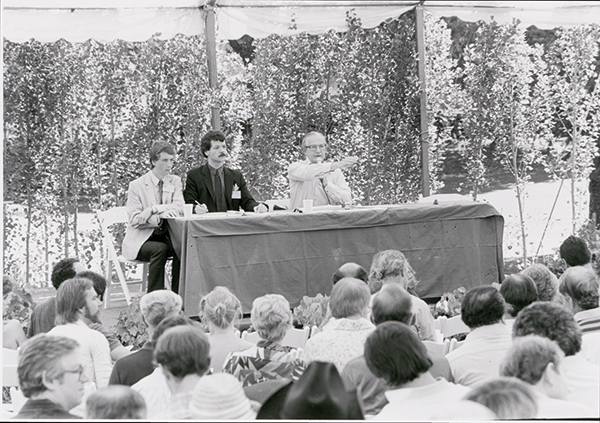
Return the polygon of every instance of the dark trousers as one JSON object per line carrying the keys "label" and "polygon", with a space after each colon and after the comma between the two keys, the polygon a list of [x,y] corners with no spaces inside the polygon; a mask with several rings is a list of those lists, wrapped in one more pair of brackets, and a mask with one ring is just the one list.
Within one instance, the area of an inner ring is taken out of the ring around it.
{"label": "dark trousers", "polygon": [[141,247],[136,259],[142,261],[149,262],[148,289],[148,293],[157,290],[164,289],[165,269],[165,265],[169,257],[173,257],[172,268],[172,283],[171,288],[173,292],[178,293],[180,269],[180,260],[175,253],[170,239],[168,234],[160,235],[153,234]]}

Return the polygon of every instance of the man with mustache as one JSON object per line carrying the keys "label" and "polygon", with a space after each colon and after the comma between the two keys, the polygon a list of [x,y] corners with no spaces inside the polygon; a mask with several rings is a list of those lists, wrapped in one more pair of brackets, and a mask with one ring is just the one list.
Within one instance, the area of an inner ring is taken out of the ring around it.
{"label": "man with mustache", "polygon": [[313,199],[313,206],[352,204],[351,191],[340,169],[351,167],[358,163],[358,157],[346,157],[340,161],[324,162],[327,152],[327,144],[324,136],[318,132],[309,132],[304,137],[302,143],[302,149],[306,156],[306,160],[293,163],[288,167],[288,176],[290,187],[290,206],[292,210],[303,206],[303,200]]}
{"label": "man with mustache", "polygon": [[237,211],[241,208],[246,211],[252,211],[260,213],[268,211],[267,206],[254,200],[249,191],[243,176],[241,172],[224,166],[228,156],[225,134],[220,131],[210,131],[201,139],[201,152],[208,159],[207,163],[188,172],[184,192],[185,203],[194,205],[194,214],[203,214],[207,212],[225,212],[229,210]]}

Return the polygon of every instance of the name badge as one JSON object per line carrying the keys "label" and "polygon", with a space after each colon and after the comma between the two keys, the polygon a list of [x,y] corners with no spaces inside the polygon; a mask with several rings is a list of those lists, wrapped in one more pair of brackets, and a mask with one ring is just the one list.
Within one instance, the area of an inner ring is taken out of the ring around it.
{"label": "name badge", "polygon": [[232,199],[241,199],[241,192],[238,187],[237,184],[234,184],[232,192]]}

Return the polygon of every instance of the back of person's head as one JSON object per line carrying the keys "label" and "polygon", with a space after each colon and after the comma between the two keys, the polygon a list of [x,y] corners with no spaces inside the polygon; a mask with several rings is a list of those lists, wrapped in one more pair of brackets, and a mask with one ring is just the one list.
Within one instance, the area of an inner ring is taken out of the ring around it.
{"label": "back of person's head", "polygon": [[19,381],[19,387],[25,397],[29,398],[41,394],[47,390],[43,380],[62,380],[64,373],[61,359],[77,349],[79,345],[76,341],[66,337],[50,336],[44,334],[40,334],[31,338],[23,344],[19,352],[19,357],[17,370]]}
{"label": "back of person's head", "polygon": [[104,296],[107,286],[107,279],[102,275],[98,273],[88,270],[81,272],[76,276],[83,278],[89,279],[92,283],[94,289],[98,296],[101,302],[103,300]]}
{"label": "back of person's head", "polygon": [[397,321],[409,325],[412,323],[413,314],[412,309],[412,299],[410,294],[398,284],[385,284],[382,288],[375,296],[372,304],[371,317],[373,323],[377,325],[387,321]]}
{"label": "back of person's head", "polygon": [[529,335],[538,335],[549,339],[556,342],[562,350],[566,356],[573,356],[581,350],[582,332],[574,318],[572,312],[565,307],[557,303],[551,302],[536,302],[522,309],[514,322],[513,329],[513,338]]}
{"label": "back of person's head", "polygon": [[554,301],[558,292],[558,278],[543,264],[536,263],[529,266],[522,271],[521,274],[528,276],[533,280],[536,285],[539,301]]}
{"label": "back of person's head", "polygon": [[559,249],[561,258],[565,261],[568,266],[582,266],[591,262],[591,253],[587,245],[584,240],[571,234],[562,244]]}
{"label": "back of person's head", "polygon": [[203,376],[194,387],[193,395],[190,405],[190,413],[192,419],[213,421],[220,420],[253,420],[256,414],[252,409],[250,401],[246,396],[239,380],[231,374],[225,373],[215,373],[215,374]]}
{"label": "back of person's head", "polygon": [[402,323],[389,321],[378,325],[375,330],[366,340],[364,350],[364,356],[368,367],[374,375],[385,380],[390,386],[397,387],[413,380],[423,373],[427,372],[432,365],[432,362],[428,355],[427,349],[418,336],[410,327]]}
{"label": "back of person's head", "polygon": [[232,325],[235,319],[242,317],[242,307],[238,298],[225,287],[219,286],[214,288],[211,292],[202,298],[200,302],[200,317],[203,322],[209,322],[219,328],[224,329]]}
{"label": "back of person's head", "polygon": [[557,344],[549,339],[536,335],[530,335],[522,337],[515,338],[505,358],[500,367],[500,376],[515,377],[531,385],[536,385],[542,378],[549,364],[558,370],[561,364],[564,354]]}
{"label": "back of person's head", "polygon": [[396,250],[385,250],[378,253],[373,257],[369,273],[369,282],[372,292],[377,292],[381,287],[384,280],[391,278],[400,277],[404,288],[410,290],[415,288],[417,283],[414,271],[403,253]]}
{"label": "back of person's head", "polygon": [[150,148],[149,153],[149,159],[151,168],[154,168],[156,162],[159,158],[161,153],[165,153],[171,155],[175,155],[175,149],[172,144],[165,140],[160,140],[153,142]]}
{"label": "back of person's head", "polygon": [[251,314],[251,322],[253,327],[262,339],[275,342],[282,340],[285,336],[287,332],[292,326],[292,315],[289,303],[282,295],[276,294],[270,294],[256,298],[253,303]]}
{"label": "back of person's head", "polygon": [[331,292],[329,305],[333,318],[344,318],[357,315],[364,315],[368,307],[370,299],[370,292],[368,287],[363,281],[352,278],[343,278],[334,286]]}
{"label": "back of person's head", "polygon": [[599,286],[598,277],[594,271],[586,267],[577,266],[568,268],[561,276],[559,280],[559,287],[560,293],[572,299],[581,310],[589,310],[599,307]]}
{"label": "back of person's head", "polygon": [[145,401],[141,394],[127,386],[119,385],[112,385],[100,389],[92,393],[86,400],[86,419],[146,419],[147,410]]}
{"label": "back of person's head", "polygon": [[472,329],[483,326],[495,324],[500,322],[504,314],[505,307],[505,303],[504,299],[497,289],[491,286],[478,286],[468,291],[462,301],[461,308],[461,318],[466,325]]}
{"label": "back of person's head", "polygon": [[336,271],[333,276],[333,286],[340,280],[347,277],[361,280],[366,283],[368,283],[368,275],[366,271],[363,267],[358,264],[353,262],[343,264],[340,268],[339,267]]}
{"label": "back of person's head", "polygon": [[537,416],[538,410],[536,398],[532,389],[525,383],[516,378],[500,377],[477,385],[466,395],[464,399],[482,404],[491,410],[496,414],[497,419],[531,419]]}
{"label": "back of person's head", "polygon": [[173,327],[180,326],[192,326],[196,324],[189,318],[182,315],[175,315],[166,318],[160,322],[153,332],[151,340],[154,347],[156,346],[156,343],[160,336],[167,330]]}
{"label": "back of person's head", "polygon": [[204,375],[210,366],[210,346],[208,338],[199,327],[187,325],[169,328],[159,337],[154,350],[154,360],[170,373],[173,377],[182,378],[191,374],[195,374],[200,376]]}
{"label": "back of person's head", "polygon": [[506,303],[507,313],[514,318],[522,308],[536,301],[538,296],[536,286],[533,280],[528,276],[521,274],[514,274],[506,277],[502,283],[499,291]]}
{"label": "back of person's head", "polygon": [[203,136],[201,140],[201,151],[205,158],[207,156],[206,152],[212,148],[212,141],[226,142],[226,138],[225,134],[221,131],[216,130],[214,131],[210,131]]}
{"label": "back of person's head", "polygon": [[51,281],[54,288],[58,290],[59,286],[66,280],[74,278],[77,274],[77,264],[81,264],[77,258],[66,258],[61,260],[55,264],[52,270],[51,277]]}
{"label": "back of person's head", "polygon": [[168,290],[156,290],[144,295],[140,300],[140,311],[145,321],[149,326],[155,328],[164,319],[168,317],[181,314],[182,308],[182,298],[177,294]]}
{"label": "back of person's head", "polygon": [[86,278],[76,277],[63,282],[60,286],[57,292],[56,303],[56,324],[59,325],[70,323],[75,323],[80,317],[80,309],[87,307],[87,291],[93,288],[92,282]]}

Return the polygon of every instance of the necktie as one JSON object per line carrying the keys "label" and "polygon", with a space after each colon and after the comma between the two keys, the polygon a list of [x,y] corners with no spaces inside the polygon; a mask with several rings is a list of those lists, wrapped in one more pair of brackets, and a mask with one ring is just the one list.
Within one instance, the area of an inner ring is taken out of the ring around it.
{"label": "necktie", "polygon": [[159,196],[159,204],[162,204],[163,202],[163,180],[159,180],[158,184]]}
{"label": "necktie", "polygon": [[221,177],[220,172],[216,172],[215,177],[215,197],[217,209],[217,212],[227,212],[227,207],[224,196]]}

